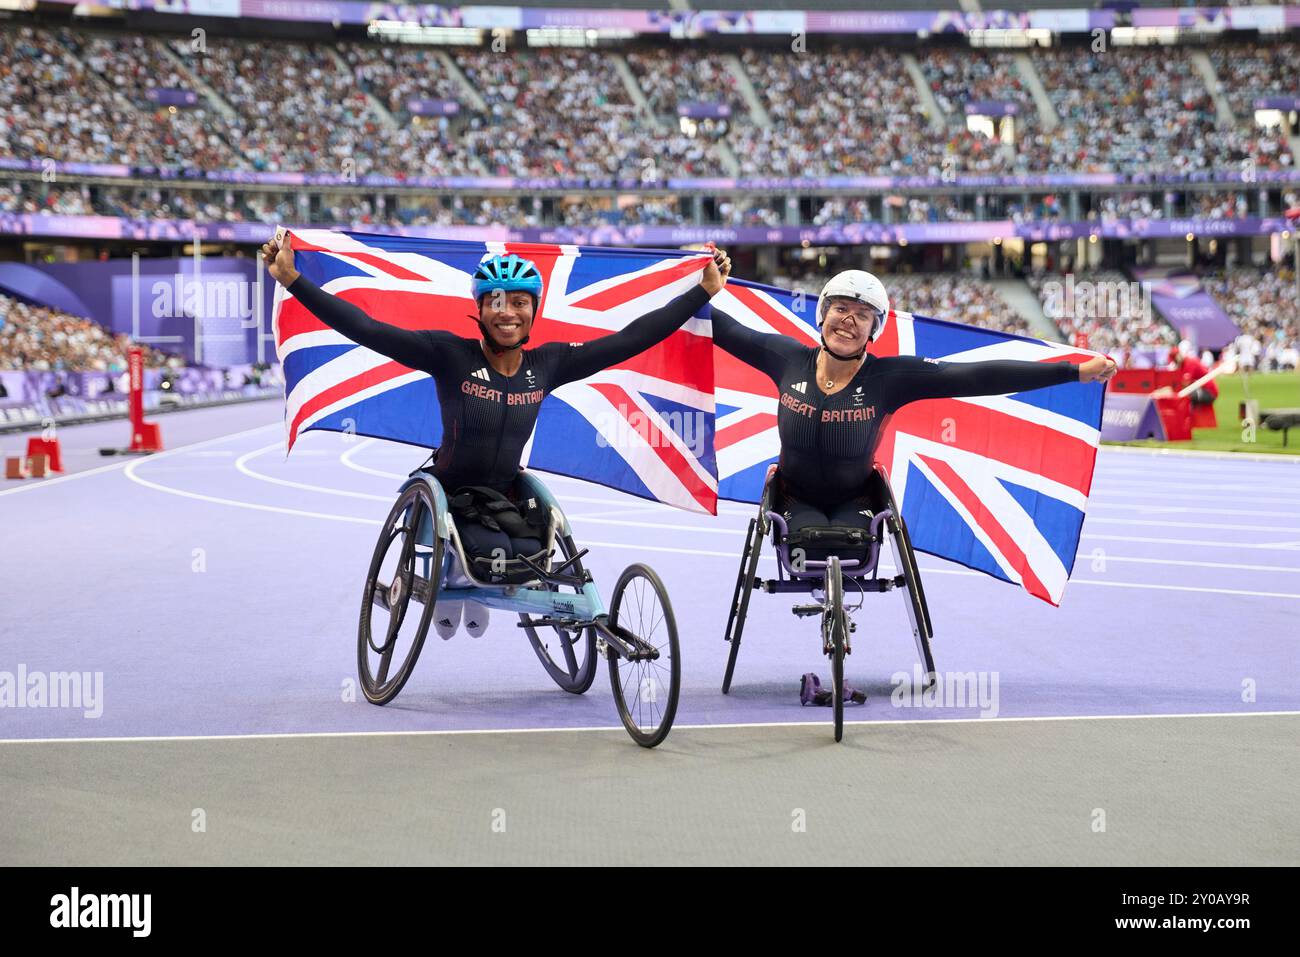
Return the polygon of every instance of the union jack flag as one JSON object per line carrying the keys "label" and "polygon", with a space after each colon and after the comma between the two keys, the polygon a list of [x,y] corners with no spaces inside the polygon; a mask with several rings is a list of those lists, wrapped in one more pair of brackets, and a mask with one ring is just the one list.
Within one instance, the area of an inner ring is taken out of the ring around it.
{"label": "union jack flag", "polygon": [[[515,243],[443,241],[318,230],[295,230],[289,234],[297,269],[322,289],[358,306],[374,318],[407,329],[441,329],[477,339],[471,275],[485,255],[514,253],[534,261],[543,277],[544,291],[528,347],[554,341],[579,343],[612,332],[697,285],[709,254]],[[695,318],[654,348],[582,381],[561,386],[544,401],[523,465],[585,479],[686,509],[716,514],[717,481],[712,442],[714,414],[712,344],[709,322]],[[433,378],[355,344],[323,324],[281,287],[277,287],[273,318],[278,354],[285,372],[287,445],[290,449],[303,430],[340,431],[434,448],[442,437]]]}
{"label": "union jack flag", "polygon": [[[1022,586],[1032,594],[1057,605],[1074,563],[1098,445],[1103,387],[1071,384],[1010,396],[923,401],[906,406],[887,421],[876,457],[888,472],[916,548]],[[524,465],[578,477],[682,508],[716,514],[717,498],[757,503],[768,465],[779,455],[775,386],[759,372],[712,346],[710,323],[697,317],[652,350],[580,382],[560,387],[543,403]],[[693,253],[508,243],[473,243],[306,230],[291,235],[299,270],[321,287],[404,329],[438,328],[476,337],[469,277],[484,254],[514,252],[538,263],[546,289],[530,343],[583,341],[615,330],[695,285],[708,256]],[[345,431],[432,448],[441,440],[433,379],[355,345],[318,321],[280,287],[273,316],[286,382],[288,444],[306,429]],[[1091,357],[1078,349],[895,312],[872,352],[879,355],[913,354],[951,362],[1011,358],[1050,362]],[[733,279],[712,302],[747,325],[815,345],[814,302],[781,289]]]}
{"label": "union jack flag", "polygon": [[[1069,384],[1006,396],[922,400],[903,407],[886,422],[875,458],[888,473],[915,548],[1022,586],[1037,597],[1058,605],[1074,564],[1099,441],[1104,386]],[[768,466],[779,455],[775,387],[766,376],[719,350],[715,351],[717,411],[715,440],[721,498],[757,502]],[[885,331],[870,349],[875,356],[913,355],[953,362],[1010,359],[1046,362],[1083,361],[1095,355],[1062,345],[892,311]],[[815,299],[733,279],[712,303],[751,328],[783,334],[813,346],[819,342],[814,320]]]}

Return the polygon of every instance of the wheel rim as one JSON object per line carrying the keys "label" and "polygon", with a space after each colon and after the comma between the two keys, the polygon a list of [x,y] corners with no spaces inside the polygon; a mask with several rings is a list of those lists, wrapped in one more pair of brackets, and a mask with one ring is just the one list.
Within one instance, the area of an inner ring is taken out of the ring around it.
{"label": "wheel rim", "polygon": [[431,546],[418,542],[420,526],[433,514],[433,501],[424,487],[417,485],[405,492],[395,505],[375,547],[364,593],[359,629],[358,668],[366,698],[382,703],[394,697],[408,678],[423,645],[431,619],[441,573],[442,550],[436,535]]}
{"label": "wheel rim", "polygon": [[843,720],[843,664],[846,638],[843,604],[842,579],[838,557],[830,556],[826,572],[825,597],[829,610],[824,620],[829,629],[828,642],[832,665],[832,698],[835,741],[841,740]]}
{"label": "wheel rim", "polygon": [[642,566],[633,566],[625,571],[616,588],[609,621],[634,634],[659,652],[657,658],[629,660],[610,653],[609,670],[620,714],[628,731],[638,742],[652,747],[665,737],[675,716],[680,670],[675,620],[664,588],[652,571]]}
{"label": "wheel rim", "polygon": [[[523,629],[544,668],[560,688],[579,695],[589,689],[594,679],[596,667],[595,632],[592,628],[570,631],[556,627],[535,627],[533,618],[526,614],[519,614]],[[566,560],[576,553],[576,547],[567,535],[558,540],[562,556]],[[580,589],[554,588],[557,593],[580,593]],[[577,562],[570,570],[581,575],[581,563]]]}

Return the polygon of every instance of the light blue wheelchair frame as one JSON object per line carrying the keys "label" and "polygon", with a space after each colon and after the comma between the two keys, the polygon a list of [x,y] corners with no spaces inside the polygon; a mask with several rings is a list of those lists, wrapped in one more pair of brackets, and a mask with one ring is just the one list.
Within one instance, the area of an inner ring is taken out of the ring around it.
{"label": "light blue wheelchair frame", "polygon": [[[666,737],[675,716],[680,684],[680,660],[675,618],[663,583],[652,569],[640,563],[626,567],[615,586],[609,610],[581,560],[588,552],[577,547],[563,511],[545,484],[534,474],[521,470],[516,483],[521,498],[534,499],[548,518],[544,548],[536,554],[507,560],[492,573],[510,571],[513,583],[484,581],[464,548],[445,491],[437,477],[422,467],[405,480],[377,545],[363,598],[358,652],[363,691],[373,704],[387,704],[400,692],[417,661],[438,601],[471,601],[492,609],[516,613],[544,667],[563,690],[579,695],[588,690],[599,665],[595,657],[605,658],[621,720],[637,744],[653,748]],[[628,605],[638,607],[651,593],[662,610],[648,630],[653,637],[661,623],[666,634],[658,646],[618,624],[624,594],[636,590]],[[418,632],[395,677],[388,678],[395,642],[413,601],[423,605]],[[381,565],[400,532],[404,540],[396,574],[390,581],[382,577]],[[372,605],[390,614],[383,646],[374,643]],[[565,664],[554,659],[538,630],[554,629],[563,645]],[[382,656],[377,679],[369,665],[369,651]],[[657,688],[667,678],[667,702],[661,706]],[[586,655],[578,666],[575,651],[581,641]],[[626,697],[629,686],[638,697],[631,705]],[[640,720],[647,710],[654,721],[648,725]],[[631,589],[638,577],[649,587]],[[627,678],[622,677],[620,663],[628,664]]]}
{"label": "light blue wheelchair frame", "polygon": [[[433,525],[433,516],[424,513],[417,534],[417,547],[432,549],[434,534],[443,540],[443,566],[440,572],[438,600],[469,600],[493,609],[574,621],[576,627],[601,627],[601,620],[608,616],[597,587],[588,574],[578,595],[562,595],[536,586],[554,581],[550,568],[540,568],[536,582],[506,585],[481,582],[475,577],[462,545],[441,482],[431,473],[419,469],[402,486],[399,495],[414,484],[423,483],[428,486],[435,504],[437,518],[436,531]],[[522,496],[536,498],[550,518],[547,545],[548,553],[561,535],[572,535],[569,523],[558,503],[548,488],[530,472],[522,471],[518,480]],[[416,556],[424,563],[423,578],[431,580],[429,564],[431,553]],[[455,578],[467,580],[469,585],[448,585],[454,572],[460,572]],[[623,640],[612,634],[605,638],[623,646]],[[635,654],[634,649],[624,646],[625,656]]]}

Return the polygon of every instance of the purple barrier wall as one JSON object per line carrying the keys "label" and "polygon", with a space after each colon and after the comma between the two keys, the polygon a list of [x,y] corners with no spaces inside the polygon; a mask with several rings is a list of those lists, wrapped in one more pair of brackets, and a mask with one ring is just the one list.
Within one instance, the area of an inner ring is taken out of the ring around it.
{"label": "purple barrier wall", "polygon": [[[668,246],[707,241],[753,244],[797,245],[805,241],[827,244],[896,243],[902,238],[911,243],[973,242],[1016,237],[1038,242],[1092,236],[1107,238],[1150,238],[1181,237],[1189,233],[1199,236],[1252,236],[1281,232],[1290,228],[1284,217],[1236,219],[1123,220],[1015,223],[1007,220],[886,225],[879,223],[852,223],[825,226],[735,227],[718,225],[549,227],[453,226],[409,227],[355,223],[340,227],[356,231],[381,230],[387,234],[422,238],[543,243],[576,243],[590,245]],[[105,217],[41,216],[0,213],[0,234],[17,222],[17,232],[30,235],[100,238],[128,238],[136,222]],[[238,243],[259,244],[272,237],[274,223],[198,224],[179,221],[154,221],[150,230],[159,234],[173,233]],[[305,228],[334,228],[302,224],[285,224]]]}
{"label": "purple barrier wall", "polygon": [[[604,189],[630,190],[656,188],[703,192],[745,189],[772,191],[914,189],[998,186],[1058,188],[1132,184],[1137,185],[1198,183],[1247,184],[1300,182],[1300,170],[1258,170],[1247,174],[1238,168],[1226,167],[1189,173],[1038,173],[999,175],[959,175],[949,180],[934,176],[861,176],[742,178],[677,178],[648,182],[638,179],[555,177],[410,176],[404,177],[369,175],[358,177],[312,172],[258,172],[242,170],[201,170],[184,168],[61,163],[56,166],[61,173],[122,178],[154,178],[194,180],[216,183],[251,183],[288,186],[309,185],[333,185],[353,187],[465,189],[469,190]],[[131,238],[190,238],[191,232],[153,236],[156,220],[131,221]],[[0,169],[43,170],[42,161],[0,158]],[[5,231],[21,231],[14,225]]]}
{"label": "purple barrier wall", "polygon": [[1164,439],[1164,432],[1156,407],[1149,394],[1118,393],[1108,390],[1105,396],[1102,419],[1101,436],[1102,441],[1127,441],[1149,438]]}
{"label": "purple barrier wall", "polygon": [[[402,20],[426,26],[524,29],[550,26],[617,29],[691,37],[712,33],[787,34],[796,32],[833,33],[962,33],[985,28],[1040,28],[1063,32],[1085,32],[1091,29],[1108,29],[1116,23],[1114,11],[1077,8],[1040,11],[887,11],[799,11],[578,9],[501,6],[450,7],[431,4],[371,2],[364,0],[121,0],[98,0],[99,5],[178,14],[360,24],[380,19]],[[51,0],[69,5],[82,0]]]}
{"label": "purple barrier wall", "polygon": [[[0,371],[0,380],[8,394],[0,400],[0,425],[41,427],[48,418],[58,419],[109,414],[125,414],[128,397],[126,372],[124,368],[115,372],[34,372]],[[237,397],[271,396],[283,385],[277,369],[267,374],[256,373],[249,365],[223,369],[188,368],[170,371],[171,387],[165,391],[160,388],[164,375],[164,370],[144,369],[145,406],[154,409],[164,400],[193,404]]]}
{"label": "purple barrier wall", "polygon": [[[258,358],[256,261],[246,258],[204,258],[196,280],[193,259],[141,259],[138,286],[133,282],[131,259],[33,266],[47,278],[44,295],[26,295],[30,299],[90,318],[117,333],[125,333],[162,351],[181,355],[188,361],[223,367],[253,362]],[[261,320],[263,330],[269,333],[274,281],[264,275]],[[84,309],[74,309],[62,304],[74,300],[84,304]],[[263,355],[273,356],[274,350],[265,345]],[[197,334],[203,332],[201,345]]]}
{"label": "purple barrier wall", "polygon": [[81,316],[91,316],[91,310],[73,291],[38,267],[20,263],[0,263],[0,291],[8,292],[25,299]]}

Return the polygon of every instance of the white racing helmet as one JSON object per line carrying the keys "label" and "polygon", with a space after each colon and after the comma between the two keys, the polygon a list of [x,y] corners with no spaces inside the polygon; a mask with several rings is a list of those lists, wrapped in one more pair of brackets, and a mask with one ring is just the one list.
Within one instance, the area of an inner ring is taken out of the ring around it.
{"label": "white racing helmet", "polygon": [[817,322],[819,329],[823,322],[829,299],[843,297],[865,303],[880,311],[882,316],[869,337],[873,341],[881,334],[887,322],[890,306],[888,294],[882,282],[872,274],[861,270],[847,270],[834,275],[825,285],[820,293],[817,305]]}

